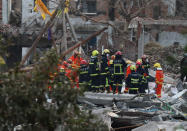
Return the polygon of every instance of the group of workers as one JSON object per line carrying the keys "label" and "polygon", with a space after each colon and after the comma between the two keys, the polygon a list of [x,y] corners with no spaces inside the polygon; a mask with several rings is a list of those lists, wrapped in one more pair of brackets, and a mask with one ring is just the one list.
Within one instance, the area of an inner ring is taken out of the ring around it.
{"label": "group of workers", "polygon": [[[80,57],[79,53],[77,52],[69,59],[68,60],[63,62],[62,66],[61,66],[64,71],[65,68],[65,74],[72,82],[77,83],[75,86],[79,88],[79,86],[83,86],[87,85],[89,91],[96,92],[103,92],[107,91],[108,93],[112,91],[114,95],[116,93],[122,94],[122,85],[124,80],[126,84],[124,93],[134,94],[141,93],[146,93],[145,90],[148,89],[148,85],[149,71],[150,65],[148,61],[147,55],[143,55],[142,58],[137,60],[135,64],[128,60],[126,61],[123,59],[121,51],[117,51],[114,55],[110,56],[110,51],[107,49],[105,49],[102,54],[100,59],[99,52],[96,50],[92,51],[92,54],[90,58],[89,62],[88,62]],[[156,93],[158,97],[161,97],[161,92],[163,81],[163,72],[160,64],[156,63],[154,66],[156,70],[156,88],[155,86]],[[68,66],[71,65],[71,68],[75,70],[68,71]],[[73,75],[74,79],[71,78]],[[79,71],[79,73],[76,72]]]}

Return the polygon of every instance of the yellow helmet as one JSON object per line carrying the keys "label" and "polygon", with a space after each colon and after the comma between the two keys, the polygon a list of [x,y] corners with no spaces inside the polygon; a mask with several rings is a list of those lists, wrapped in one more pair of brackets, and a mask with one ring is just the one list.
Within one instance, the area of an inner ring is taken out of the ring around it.
{"label": "yellow helmet", "polygon": [[109,54],[111,52],[107,49],[104,49],[103,53],[105,54]]}
{"label": "yellow helmet", "polygon": [[92,51],[92,56],[96,56],[100,53],[96,50]]}
{"label": "yellow helmet", "polygon": [[160,63],[155,63],[154,66],[156,68],[161,68],[161,67]]}
{"label": "yellow helmet", "polygon": [[128,64],[132,64],[132,61],[128,60],[125,62]]}
{"label": "yellow helmet", "polygon": [[136,66],[135,65],[131,65],[130,68],[131,71],[135,71],[136,70]]}
{"label": "yellow helmet", "polygon": [[137,62],[141,62],[142,64],[142,59],[137,59],[136,63]]}

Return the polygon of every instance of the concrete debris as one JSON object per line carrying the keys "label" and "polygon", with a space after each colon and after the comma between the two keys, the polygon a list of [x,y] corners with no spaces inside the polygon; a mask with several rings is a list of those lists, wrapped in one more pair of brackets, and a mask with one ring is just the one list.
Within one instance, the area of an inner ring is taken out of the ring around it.
{"label": "concrete debris", "polygon": [[[100,116],[96,113],[95,114],[105,120],[105,121],[111,130],[121,130],[144,131],[156,131],[160,130],[169,131],[173,131],[173,129],[180,130],[186,130],[186,126],[180,126],[183,124],[180,122],[186,119],[187,107],[187,89],[179,91],[177,87],[172,84],[165,84],[164,87],[163,96],[161,99],[157,98],[154,94],[144,94],[134,95],[128,94],[96,93],[86,92],[83,96],[78,98],[79,103],[87,104],[95,112],[98,110],[105,110],[106,106],[108,110]],[[149,82],[149,86],[150,92],[154,92],[155,82]]]}
{"label": "concrete debris", "polygon": [[183,93],[184,95],[187,91],[187,89],[184,90],[178,93],[172,97],[171,98],[170,103],[175,103],[177,99],[178,99],[183,96]]}
{"label": "concrete debris", "polygon": [[177,86],[178,91],[182,91],[184,88],[183,84],[181,80],[180,79],[177,83],[176,88]]}
{"label": "concrete debris", "polygon": [[164,122],[149,122],[149,123],[145,125],[132,130],[133,131],[150,131],[151,128],[151,131],[186,131],[187,129],[187,122],[176,122],[166,121]]}
{"label": "concrete debris", "polygon": [[151,42],[153,43],[147,43],[149,44],[145,45],[145,54],[149,55],[151,65],[152,65],[157,62],[161,63],[163,70],[167,73],[174,78],[177,78],[177,75],[180,71],[180,62],[183,57],[184,51],[183,47],[179,44],[178,45],[174,44],[170,46],[166,47],[159,46],[161,45],[156,43]]}

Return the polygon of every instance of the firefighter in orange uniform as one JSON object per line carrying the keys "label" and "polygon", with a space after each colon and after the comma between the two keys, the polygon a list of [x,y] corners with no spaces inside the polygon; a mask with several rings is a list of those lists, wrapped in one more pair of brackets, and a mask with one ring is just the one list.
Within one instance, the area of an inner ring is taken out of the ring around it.
{"label": "firefighter in orange uniform", "polygon": [[78,72],[78,71],[80,67],[80,64],[83,59],[80,57],[80,53],[78,51],[74,51],[74,55],[69,58],[71,61],[72,59],[72,77],[73,83],[75,83],[77,88],[79,88]]}
{"label": "firefighter in orange uniform", "polygon": [[[130,73],[131,75],[131,71],[130,66],[132,65],[132,61],[128,60],[126,61],[127,65],[126,73],[125,80],[127,78]],[[128,93],[128,87],[126,85],[124,92],[124,93]]]}
{"label": "firefighter in orange uniform", "polygon": [[156,93],[158,98],[162,97],[161,96],[161,92],[163,83],[163,80],[164,76],[163,71],[161,67],[160,63],[156,63],[155,62],[154,67],[156,70],[156,74],[155,78],[156,88],[155,86],[156,90]]}

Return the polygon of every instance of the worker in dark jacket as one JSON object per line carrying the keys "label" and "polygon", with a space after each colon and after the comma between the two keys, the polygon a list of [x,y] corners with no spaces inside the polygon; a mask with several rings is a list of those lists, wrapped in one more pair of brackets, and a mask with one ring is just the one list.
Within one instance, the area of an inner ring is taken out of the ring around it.
{"label": "worker in dark jacket", "polygon": [[143,83],[144,88],[147,89],[148,89],[148,84],[149,76],[149,72],[150,64],[147,56],[145,55],[143,55],[142,58],[142,67],[144,70],[144,76],[143,80],[144,78],[142,85]]}
{"label": "worker in dark jacket", "polygon": [[184,56],[184,58],[182,59],[180,64],[181,70],[180,69],[181,75],[181,80],[183,83],[185,76],[186,78],[186,83],[187,81],[187,53],[185,53]]}
{"label": "worker in dark jacket", "polygon": [[114,79],[113,80],[114,68],[114,63],[113,63],[115,59],[115,55],[113,55],[112,54],[111,59],[109,62],[109,80],[110,88],[113,89],[113,85]]}
{"label": "worker in dark jacket", "polygon": [[147,93],[145,91],[147,88],[147,83],[148,85],[147,78],[148,77],[144,76],[145,72],[145,69],[142,68],[142,63],[141,59],[139,60],[137,60],[136,65],[136,72],[140,75],[142,79],[141,84],[139,88],[139,93]]}
{"label": "worker in dark jacket", "polygon": [[142,58],[142,68],[145,70],[146,76],[149,76],[149,72],[150,64],[146,55],[143,55]]}
{"label": "worker in dark jacket", "polygon": [[142,62],[138,60],[136,62],[136,72],[139,74],[143,76],[144,72],[144,69],[142,67]]}
{"label": "worker in dark jacket", "polygon": [[114,80],[113,87],[113,92],[115,95],[116,89],[118,86],[118,91],[120,95],[122,87],[122,81],[124,78],[124,72],[127,65],[125,61],[124,61],[122,57],[122,53],[119,51],[118,50],[115,54],[115,60],[113,61],[114,67],[114,72],[113,76]]}
{"label": "worker in dark jacket", "polygon": [[89,81],[88,68],[88,62],[87,64],[86,60],[81,60],[80,67],[79,81],[79,86],[85,86],[87,82],[88,84]]}
{"label": "worker in dark jacket", "polygon": [[139,88],[141,85],[141,77],[136,71],[136,66],[135,65],[131,65],[130,70],[131,68],[131,75],[130,73],[126,79],[126,84],[129,90],[129,94],[138,94],[139,92]]}
{"label": "worker in dark jacket", "polygon": [[95,49],[92,53],[92,55],[90,59],[89,67],[89,71],[88,74],[89,72],[91,86],[90,86],[91,88],[90,89],[95,92],[98,91],[99,91],[100,85],[100,74],[99,67],[98,56],[99,52],[96,50]]}
{"label": "worker in dark jacket", "polygon": [[110,91],[109,86],[109,69],[108,60],[109,62],[108,58],[110,51],[107,49],[105,49],[102,55],[101,62],[100,78],[100,88],[103,93],[106,88],[107,92],[109,92]]}

